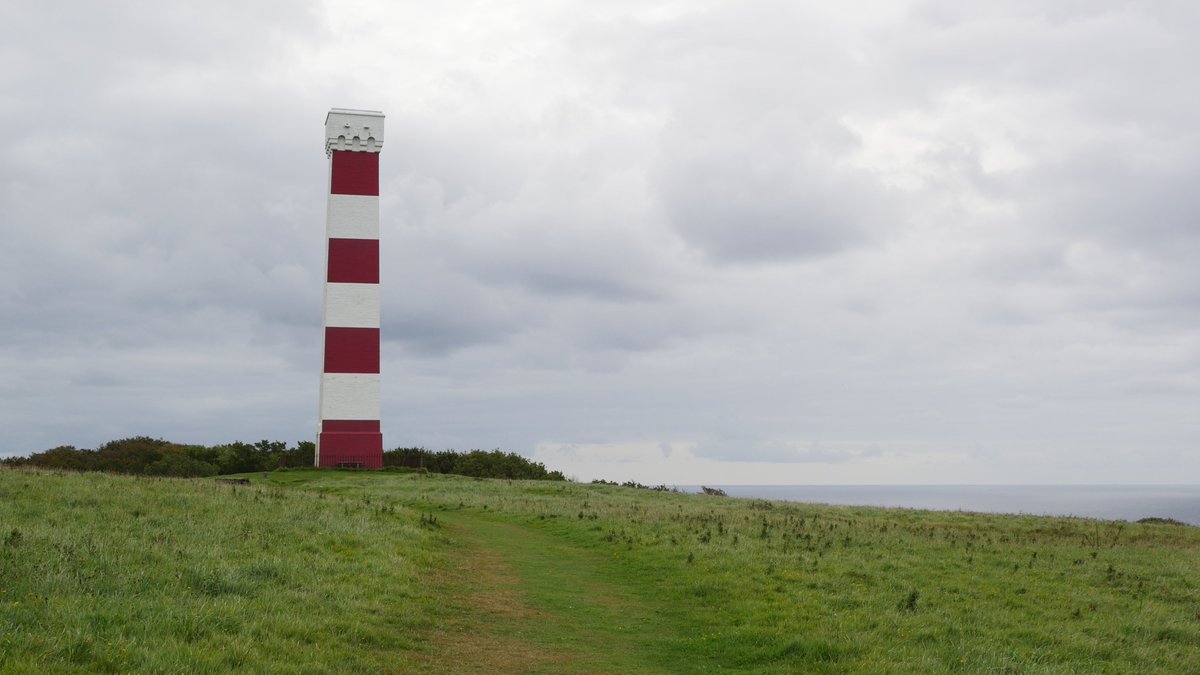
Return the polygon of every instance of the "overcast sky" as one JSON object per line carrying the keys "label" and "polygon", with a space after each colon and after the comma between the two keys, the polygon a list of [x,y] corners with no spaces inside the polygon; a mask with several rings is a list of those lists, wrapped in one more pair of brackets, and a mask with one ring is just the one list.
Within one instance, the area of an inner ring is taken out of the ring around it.
{"label": "overcast sky", "polygon": [[381,164],[384,446],[514,450],[574,476],[673,484],[962,483],[1200,483],[1200,5],[1190,1],[766,2],[751,1],[267,2],[58,2],[3,0],[0,12],[0,456],[147,434],[183,443],[313,439],[317,423],[325,214],[324,115],[331,106],[378,109],[388,116]]}

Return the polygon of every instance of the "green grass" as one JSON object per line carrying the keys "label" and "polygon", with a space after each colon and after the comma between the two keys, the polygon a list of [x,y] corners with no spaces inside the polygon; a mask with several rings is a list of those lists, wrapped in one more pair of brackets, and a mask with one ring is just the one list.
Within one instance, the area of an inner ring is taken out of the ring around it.
{"label": "green grass", "polygon": [[[572,670],[587,672],[659,672],[682,669],[684,663],[696,668],[703,664],[673,649],[680,627],[677,622],[667,620],[657,599],[631,582],[624,567],[605,550],[585,547],[552,532],[509,522],[505,518],[462,511],[445,515],[446,522],[463,528],[465,537],[475,547],[499,552],[519,578],[523,600],[542,617],[531,637],[544,647],[566,651]],[[562,664],[557,662],[549,670],[561,669]]]}
{"label": "green grass", "polygon": [[[1200,667],[1195,645],[1200,643],[1200,529],[1160,524],[1133,524],[1092,520],[809,505],[659,493],[606,486],[408,476],[385,481],[363,480],[353,475],[304,473],[275,475],[310,489],[394,499],[415,508],[465,514],[479,531],[498,521],[604,559],[595,574],[651,609],[656,634],[639,654],[651,669],[678,671],[717,669],[789,672],[797,671],[1190,672]],[[529,559],[521,538],[511,534],[495,542],[534,589],[547,570]],[[562,616],[562,601],[532,592],[533,605]],[[598,631],[610,620],[600,617]]]}
{"label": "green grass", "polygon": [[0,544],[0,670],[212,670],[233,667],[256,670],[579,672],[1196,672],[1200,666],[1200,528],[1073,519],[809,505],[651,492],[603,485],[483,480],[416,474],[313,471],[276,472],[249,489],[194,482],[0,471],[0,538],[18,529],[17,542]]}
{"label": "green grass", "polygon": [[437,563],[415,513],[384,510],[361,501],[280,489],[249,489],[200,480],[142,479],[95,474],[46,473],[5,470],[0,471],[0,671],[13,672],[227,671],[232,670],[307,672],[391,670],[407,662],[417,642],[414,636],[430,627],[432,598],[418,581],[419,573]]}

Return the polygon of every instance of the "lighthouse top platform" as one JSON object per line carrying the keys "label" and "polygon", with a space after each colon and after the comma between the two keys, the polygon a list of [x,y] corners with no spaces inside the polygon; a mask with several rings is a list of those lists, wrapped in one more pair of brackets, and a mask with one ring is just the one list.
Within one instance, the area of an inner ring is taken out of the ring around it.
{"label": "lighthouse top platform", "polygon": [[326,142],[325,147],[327,155],[335,150],[366,152],[380,152],[384,141],[384,113],[377,111],[334,108],[328,112],[326,119]]}

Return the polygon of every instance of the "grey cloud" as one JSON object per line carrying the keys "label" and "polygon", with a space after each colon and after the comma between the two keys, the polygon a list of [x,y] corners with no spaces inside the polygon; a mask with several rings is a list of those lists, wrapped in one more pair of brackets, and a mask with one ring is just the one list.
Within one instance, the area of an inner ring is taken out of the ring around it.
{"label": "grey cloud", "polygon": [[397,342],[421,354],[440,355],[469,347],[504,342],[524,325],[525,314],[492,290],[463,278],[455,271],[443,268],[427,275],[428,268],[399,270],[399,274],[383,272],[381,280],[385,289],[382,311],[384,340]]}
{"label": "grey cloud", "polygon": [[[1035,195],[1044,221],[1058,224],[1078,238],[1099,240],[1169,254],[1194,252],[1200,244],[1197,222],[1200,212],[1200,197],[1194,187],[1200,179],[1200,143],[1179,139],[1180,143],[1169,149],[1147,138],[1143,143],[1136,142],[1078,154],[1061,164],[1045,166],[1029,173],[1023,193]],[[1155,151],[1156,157],[1146,157],[1147,151]],[[1167,153],[1174,154],[1173,158],[1162,157]]]}
{"label": "grey cloud", "polygon": [[819,442],[797,442],[767,439],[743,438],[739,439],[725,438],[710,438],[701,441],[691,452],[696,457],[728,461],[794,464],[843,464],[867,458],[880,456],[883,452],[878,444],[823,444]]}
{"label": "grey cloud", "polygon": [[683,237],[716,261],[775,261],[826,256],[869,241],[873,232],[881,230],[886,196],[871,180],[852,171],[839,170],[833,163],[804,166],[804,161],[772,162],[762,155],[772,152],[763,148],[741,148],[734,151],[720,152],[664,168],[661,176],[662,198],[667,216]]}
{"label": "grey cloud", "polygon": [[[472,7],[255,4],[57,6],[22,1],[0,7],[0,121],[10,132],[0,153],[0,370],[0,453],[21,452],[150,432],[185,442],[312,435],[319,365],[325,164],[320,149],[320,116],[331,105],[378,107],[387,111],[389,137],[382,164],[385,431],[389,443],[530,450],[537,443],[668,443],[718,462],[799,467],[790,476],[849,476],[871,464],[908,466],[905,477],[978,478],[989,467],[1021,467],[1020,447],[1055,454],[1048,471],[1121,479],[1129,473],[1128,448],[1145,448],[1135,469],[1171,458],[1172,478],[1194,441],[1197,299],[1195,216],[1197,15],[1185,3],[997,3],[798,7],[795,3],[583,4],[560,9]],[[974,472],[917,459],[898,448],[984,448],[964,455]]]}
{"label": "grey cloud", "polygon": [[[864,72],[854,54],[857,45],[840,41],[832,20],[786,3],[764,3],[753,5],[720,5],[660,21],[596,27],[578,34],[578,43],[596,62],[621,75],[618,91],[625,100],[665,119],[650,177],[654,198],[667,222],[684,241],[715,262],[777,262],[828,255],[868,242],[882,228],[901,217],[894,202],[871,174],[846,163],[858,140],[840,121],[860,97]],[[610,52],[617,30],[626,50]]]}

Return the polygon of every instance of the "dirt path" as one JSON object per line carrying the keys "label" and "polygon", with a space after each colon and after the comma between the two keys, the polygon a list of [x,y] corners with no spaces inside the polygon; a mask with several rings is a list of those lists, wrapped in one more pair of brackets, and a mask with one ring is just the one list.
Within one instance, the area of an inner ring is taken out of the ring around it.
{"label": "dirt path", "polygon": [[652,668],[654,641],[660,638],[652,609],[613,582],[606,568],[607,561],[597,552],[574,547],[534,527],[515,524],[467,512],[437,514],[455,543],[454,565],[435,581],[450,599],[451,618],[446,628],[432,637],[430,654],[421,666],[424,672],[461,673],[523,673],[664,672],[666,668]]}

